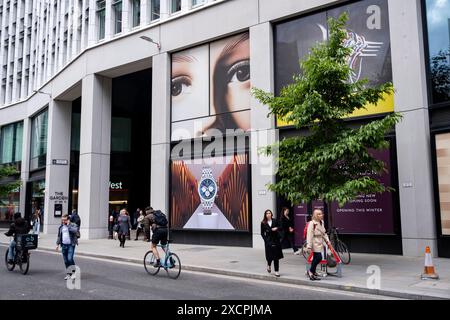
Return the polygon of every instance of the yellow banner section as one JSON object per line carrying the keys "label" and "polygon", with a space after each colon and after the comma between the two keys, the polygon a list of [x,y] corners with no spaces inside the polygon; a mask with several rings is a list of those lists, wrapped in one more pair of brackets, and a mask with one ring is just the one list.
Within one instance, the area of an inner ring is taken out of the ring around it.
{"label": "yellow banner section", "polygon": [[[389,113],[394,111],[394,94],[384,94],[383,96],[384,100],[381,101],[377,104],[368,104],[365,109],[357,110],[350,115],[343,118],[365,117],[378,114]],[[284,127],[292,125],[292,124],[285,121],[277,117],[276,123],[277,127]]]}

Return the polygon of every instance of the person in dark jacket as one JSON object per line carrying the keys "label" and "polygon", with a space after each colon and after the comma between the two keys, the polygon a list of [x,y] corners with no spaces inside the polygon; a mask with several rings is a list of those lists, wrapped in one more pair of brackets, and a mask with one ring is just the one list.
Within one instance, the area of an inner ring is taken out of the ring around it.
{"label": "person in dark jacket", "polygon": [[271,210],[266,210],[264,213],[264,217],[261,223],[261,235],[265,243],[265,254],[267,262],[267,271],[271,274],[271,265],[273,260],[275,271],[275,276],[278,277],[280,276],[279,271],[279,260],[284,258],[282,251],[281,244],[280,239],[281,241],[280,233],[282,230],[277,221],[273,218],[273,214]]}
{"label": "person in dark jacket", "polygon": [[129,233],[131,226],[130,218],[125,208],[120,211],[120,215],[118,219],[119,229],[118,233],[119,235],[120,246],[124,249],[125,242]]}
{"label": "person in dark jacket", "polygon": [[75,247],[78,243],[78,239],[77,235],[79,230],[77,225],[70,221],[70,215],[64,214],[61,219],[61,224],[58,230],[56,243],[57,245],[56,250],[58,251],[60,245],[62,249],[62,253],[67,273],[65,279],[66,280],[75,276],[75,273],[71,273],[68,268],[75,265],[74,259]]}
{"label": "person in dark jacket", "polygon": [[298,255],[300,252],[298,248],[295,244],[294,223],[293,219],[290,215],[289,209],[287,207],[283,207],[281,213],[280,217],[281,221],[281,226],[283,231],[282,244],[286,244],[293,249],[295,255]]}
{"label": "person in dark jacket", "polygon": [[29,221],[27,221],[21,217],[21,213],[17,211],[14,215],[14,221],[10,226],[9,230],[4,234],[9,237],[14,237],[12,241],[11,241],[9,245],[8,258],[8,263],[12,263],[14,259],[15,250],[16,244],[16,236],[19,235],[24,234],[28,234],[30,230],[30,226],[28,222]]}

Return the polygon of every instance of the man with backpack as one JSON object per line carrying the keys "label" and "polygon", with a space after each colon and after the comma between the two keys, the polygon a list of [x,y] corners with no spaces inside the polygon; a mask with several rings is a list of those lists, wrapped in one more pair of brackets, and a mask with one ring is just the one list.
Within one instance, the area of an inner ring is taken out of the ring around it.
{"label": "man with backpack", "polygon": [[150,220],[152,224],[151,228],[153,232],[152,239],[151,249],[157,260],[154,266],[156,268],[161,266],[160,261],[160,257],[157,246],[159,242],[163,246],[167,245],[168,233],[168,221],[166,215],[159,210],[157,210],[152,213],[150,212],[147,213],[150,215]]}

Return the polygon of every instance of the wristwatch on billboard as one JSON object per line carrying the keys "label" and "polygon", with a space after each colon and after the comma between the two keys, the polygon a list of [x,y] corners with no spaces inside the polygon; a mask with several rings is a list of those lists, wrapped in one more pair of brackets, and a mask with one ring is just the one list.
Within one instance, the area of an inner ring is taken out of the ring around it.
{"label": "wristwatch on billboard", "polygon": [[198,191],[203,209],[203,214],[211,214],[211,210],[214,205],[215,199],[217,195],[218,191],[218,187],[216,182],[213,177],[211,168],[205,166],[202,171],[202,175],[198,185]]}

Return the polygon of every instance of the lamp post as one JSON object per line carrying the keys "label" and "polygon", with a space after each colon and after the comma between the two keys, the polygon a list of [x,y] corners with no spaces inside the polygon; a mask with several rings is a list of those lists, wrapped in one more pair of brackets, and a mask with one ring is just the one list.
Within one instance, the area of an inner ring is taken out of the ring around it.
{"label": "lamp post", "polygon": [[158,50],[161,50],[161,45],[157,42],[155,41],[151,38],[147,36],[140,36],[140,38],[144,40],[154,44],[157,45]]}

